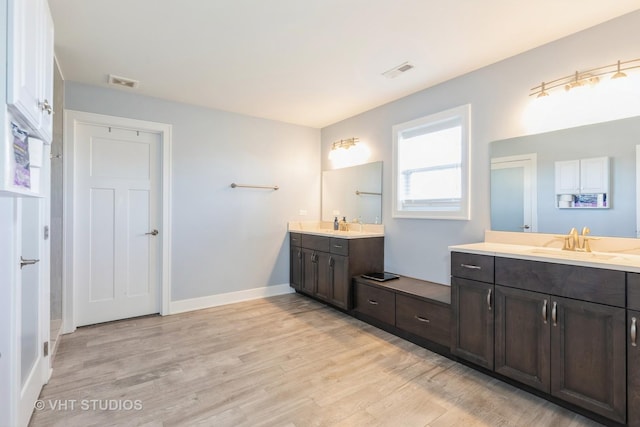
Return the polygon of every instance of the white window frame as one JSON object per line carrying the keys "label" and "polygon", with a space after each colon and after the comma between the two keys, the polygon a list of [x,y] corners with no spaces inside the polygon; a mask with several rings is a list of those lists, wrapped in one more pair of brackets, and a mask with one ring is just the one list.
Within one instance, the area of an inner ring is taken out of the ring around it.
{"label": "white window frame", "polygon": [[[470,103],[460,106],[396,125],[392,127],[393,139],[392,207],[392,218],[399,218],[436,219],[463,220],[470,220],[470,135],[471,131],[470,126],[471,108]],[[400,174],[398,162],[399,156],[399,135],[407,131],[433,127],[434,131],[441,129],[440,124],[456,119],[462,124],[461,135],[461,197],[459,210],[439,210],[433,207],[426,206],[419,210],[414,209],[410,210],[403,209],[400,197],[401,193],[399,187],[403,182]]]}

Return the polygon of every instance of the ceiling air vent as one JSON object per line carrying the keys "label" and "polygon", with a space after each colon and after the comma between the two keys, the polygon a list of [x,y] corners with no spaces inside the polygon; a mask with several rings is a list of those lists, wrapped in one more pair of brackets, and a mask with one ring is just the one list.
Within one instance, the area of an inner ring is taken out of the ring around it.
{"label": "ceiling air vent", "polygon": [[137,88],[139,84],[139,81],[131,79],[110,74],[108,77],[108,83],[111,85],[128,88]]}
{"label": "ceiling air vent", "polygon": [[406,72],[414,68],[414,65],[413,65],[408,62],[405,62],[389,70],[382,73],[382,75],[390,79],[396,77],[401,74]]}

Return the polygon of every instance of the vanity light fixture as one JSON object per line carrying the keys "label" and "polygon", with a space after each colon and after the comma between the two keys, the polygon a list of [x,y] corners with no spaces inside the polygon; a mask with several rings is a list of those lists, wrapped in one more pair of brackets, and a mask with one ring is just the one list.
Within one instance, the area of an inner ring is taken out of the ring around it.
{"label": "vanity light fixture", "polygon": [[598,83],[601,77],[612,74],[611,79],[623,78],[628,76],[623,71],[640,68],[640,58],[631,60],[625,61],[619,60],[615,63],[580,72],[576,71],[572,74],[549,81],[544,81],[539,85],[531,88],[529,96],[543,97],[548,95],[547,91],[559,87],[564,87],[566,91],[579,87],[589,85],[594,85]]}
{"label": "vanity light fixture", "polygon": [[354,137],[346,139],[342,139],[333,143],[332,145],[332,149],[331,150],[333,151],[341,149],[348,149],[355,146],[359,141],[359,138]]}
{"label": "vanity light fixture", "polygon": [[333,143],[328,156],[334,165],[337,168],[352,166],[363,163],[368,159],[371,153],[366,144],[360,143],[359,138],[354,137],[346,139],[342,139]]}
{"label": "vanity light fixture", "polygon": [[617,62],[617,71],[611,78],[612,80],[615,79],[626,77],[628,76],[623,72],[621,70],[621,62],[619,59]]}

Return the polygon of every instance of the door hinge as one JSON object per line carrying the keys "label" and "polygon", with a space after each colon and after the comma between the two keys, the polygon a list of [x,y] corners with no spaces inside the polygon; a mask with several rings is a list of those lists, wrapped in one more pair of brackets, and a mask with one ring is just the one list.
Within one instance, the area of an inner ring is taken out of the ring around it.
{"label": "door hinge", "polygon": [[47,357],[49,354],[49,343],[48,341],[44,343],[43,349],[44,357]]}

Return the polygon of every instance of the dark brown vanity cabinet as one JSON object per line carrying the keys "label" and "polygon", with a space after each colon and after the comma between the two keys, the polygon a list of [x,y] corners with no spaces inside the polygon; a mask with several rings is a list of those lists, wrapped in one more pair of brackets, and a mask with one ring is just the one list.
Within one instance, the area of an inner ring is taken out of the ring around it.
{"label": "dark brown vanity cabinet", "polygon": [[393,332],[402,336],[429,342],[428,345],[435,344],[442,347],[439,351],[450,348],[450,311],[451,294],[449,286],[403,276],[399,276],[397,279],[379,282],[361,277],[355,277],[354,282],[355,301],[354,314],[359,318],[368,322],[372,320],[376,323],[383,323],[387,326],[394,327]]}
{"label": "dark brown vanity cabinet", "polygon": [[550,322],[550,297],[543,294],[496,285],[495,290],[495,371],[503,375],[547,393],[550,393]]}
{"label": "dark brown vanity cabinet", "polygon": [[301,235],[297,233],[290,233],[290,284],[293,288],[298,290],[302,288],[303,256],[301,245]]}
{"label": "dark brown vanity cabinet", "polygon": [[493,308],[494,276],[494,257],[482,255],[452,252],[451,257],[451,270],[452,274],[451,285],[451,313],[452,317],[451,338],[451,350],[452,354],[488,369],[494,369],[494,312]]}
{"label": "dark brown vanity cabinet", "polygon": [[[532,261],[495,257],[495,371],[501,374],[610,419],[624,423],[626,418],[625,313],[625,272]],[[607,302],[602,304],[593,301]]]}
{"label": "dark brown vanity cabinet", "polygon": [[551,394],[564,400],[619,422],[626,422],[626,374],[625,309],[600,304],[555,297],[552,299],[551,340]]}
{"label": "dark brown vanity cabinet", "polygon": [[640,426],[640,342],[638,342],[638,329],[640,321],[640,274],[636,273],[627,273],[627,315],[626,324],[627,346],[627,391],[628,413],[628,426]]}
{"label": "dark brown vanity cabinet", "polygon": [[384,245],[382,237],[347,239],[299,233],[290,233],[291,260],[290,273],[291,286],[298,291],[314,297],[340,308],[347,310],[352,307],[351,286],[351,277],[371,271],[383,271],[383,263]]}

